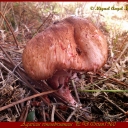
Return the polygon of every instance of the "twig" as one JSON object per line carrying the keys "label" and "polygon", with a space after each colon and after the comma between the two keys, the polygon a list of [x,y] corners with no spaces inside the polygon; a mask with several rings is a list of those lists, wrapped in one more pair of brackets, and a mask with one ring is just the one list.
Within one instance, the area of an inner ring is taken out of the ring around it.
{"label": "twig", "polygon": [[[104,90],[101,88],[96,84],[93,85],[95,86],[101,90]],[[104,95],[107,96],[108,96],[107,93],[104,92]],[[100,92],[101,92],[101,91],[100,90]]]}
{"label": "twig", "polygon": [[100,80],[96,81],[92,82],[94,83],[90,83],[86,85],[88,87],[100,84],[103,82],[107,81],[109,78],[103,78],[103,79],[99,81]]}
{"label": "twig", "polygon": [[117,108],[123,113],[126,115],[128,113],[125,111],[117,105],[111,101],[111,100],[104,96],[100,96],[104,98]]}
{"label": "twig", "polygon": [[51,122],[54,122],[54,117],[56,106],[55,104],[51,104],[53,105],[51,117]]}
{"label": "twig", "polygon": [[7,20],[4,16],[0,10],[0,14],[3,18],[7,24],[7,25],[11,32],[15,41],[17,48],[19,48],[17,41],[13,32]]}
{"label": "twig", "polygon": [[66,121],[64,117],[56,110],[54,111],[57,113],[55,113],[58,118],[63,122],[65,122]]}
{"label": "twig", "polygon": [[72,81],[71,79],[73,87],[76,95],[77,101],[80,105],[80,100],[78,95],[77,90],[73,79]]}
{"label": "twig", "polygon": [[106,74],[111,71],[119,60],[125,52],[128,47],[128,42],[127,42],[123,50],[120,55],[116,60],[115,63],[113,63],[111,67],[105,74]]}
{"label": "twig", "polygon": [[128,84],[126,84],[120,81],[115,78],[109,78],[109,79],[114,81],[118,83],[119,84],[124,85],[122,86],[127,86],[128,88]]}
{"label": "twig", "polygon": [[116,63],[117,63],[126,50],[128,47],[128,42],[127,42],[123,50],[118,58],[117,57]]}
{"label": "twig", "polygon": [[46,121],[45,108],[43,104],[42,109],[41,115],[43,116],[43,122],[47,122]]}
{"label": "twig", "polygon": [[2,50],[7,57],[11,63],[15,66],[15,65],[11,58],[4,49],[0,44],[1,51]]}
{"label": "twig", "polygon": [[20,113],[18,107],[19,109],[19,104],[14,106],[16,107],[15,108],[18,116],[20,116]]}
{"label": "twig", "polygon": [[[50,16],[52,16],[51,12],[41,25],[37,28],[37,31],[36,34],[42,26],[43,26]],[[35,34],[34,33],[34,35],[35,35]]]}
{"label": "twig", "polygon": [[44,92],[37,94],[31,96],[18,101],[14,102],[11,103],[11,104],[1,107],[0,110],[1,111],[11,107],[17,104],[24,102],[33,98],[40,97],[38,96],[46,95],[51,93],[56,92],[56,90],[52,90],[50,91]]}
{"label": "twig", "polygon": [[25,113],[23,121],[25,122],[27,118],[28,112],[30,105],[30,100],[28,100]]}
{"label": "twig", "polygon": [[14,67],[13,72],[14,73],[17,67],[21,68],[18,66],[23,62],[20,62]]}
{"label": "twig", "polygon": [[67,122],[71,121],[70,120],[77,110],[76,108],[69,116],[66,121]]}
{"label": "twig", "polygon": [[84,92],[128,92],[128,90],[80,90],[79,88],[79,91]]}
{"label": "twig", "polygon": [[123,115],[124,114],[120,113],[116,115],[111,115],[107,113],[107,116],[110,118],[120,118],[118,117],[123,116]]}
{"label": "twig", "polygon": [[[12,8],[8,8],[8,3],[10,2],[6,2],[3,10],[1,8],[1,12],[2,10],[4,17],[11,9]],[[4,21],[4,20],[5,19],[1,20],[1,23],[0,28],[2,28],[2,25]]]}
{"label": "twig", "polygon": [[25,122],[28,114],[28,110],[30,106],[30,99],[27,103],[25,108],[24,108],[19,120],[17,121],[21,122]]}
{"label": "twig", "polygon": [[[108,80],[112,80],[120,84],[120,85],[127,86],[128,88],[128,85],[114,78],[114,76],[109,76],[111,77],[103,78],[103,80],[101,80],[97,82],[97,81],[94,83],[90,83],[85,86],[94,86],[96,84],[100,84],[100,83]],[[115,74],[115,76],[116,76],[116,75]]]}
{"label": "twig", "polygon": [[2,90],[5,86],[6,85],[5,82],[1,69],[0,70],[0,74],[2,81],[3,82],[0,82],[1,85],[2,83],[2,87],[0,87],[0,90]]}
{"label": "twig", "polygon": [[1,66],[12,75],[13,75],[17,78],[19,79],[13,72],[6,67],[0,62],[0,66]]}

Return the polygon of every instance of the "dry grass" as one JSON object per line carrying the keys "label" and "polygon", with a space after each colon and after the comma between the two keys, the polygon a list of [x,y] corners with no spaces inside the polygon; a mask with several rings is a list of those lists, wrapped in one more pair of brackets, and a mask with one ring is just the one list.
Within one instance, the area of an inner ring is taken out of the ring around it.
{"label": "dry grass", "polygon": [[[113,121],[126,121],[128,117],[128,35],[127,31],[120,31],[115,28],[111,29],[112,24],[105,22],[105,23],[98,21],[99,25],[98,26],[106,35],[108,40],[109,50],[109,55],[108,60],[104,67],[100,71],[95,74],[90,72],[86,73],[78,73],[69,83],[70,88],[75,99],[79,101],[82,107],[73,108],[66,102],[55,92],[48,92],[52,90],[44,81],[34,81],[27,76],[23,69],[21,59],[23,50],[26,43],[29,40],[37,33],[44,30],[48,26],[55,21],[55,16],[57,15],[51,7],[49,3],[42,3],[42,7],[40,4],[24,3],[7,3],[1,2],[1,12],[8,22],[10,26],[9,28],[4,18],[0,17],[1,22],[0,25],[0,91],[0,122],[8,121],[6,122],[27,121],[44,121],[48,122],[53,121]],[[47,96],[34,97],[34,95],[42,92],[51,93]],[[29,98],[29,96],[33,96],[25,102],[24,100],[25,98]],[[55,8],[56,8],[56,5],[51,5]],[[73,11],[73,6],[72,9],[67,11]],[[17,40],[15,42],[14,36]],[[58,8],[56,10],[60,11]],[[47,12],[47,8],[49,9]],[[13,33],[12,35],[11,30]]]}

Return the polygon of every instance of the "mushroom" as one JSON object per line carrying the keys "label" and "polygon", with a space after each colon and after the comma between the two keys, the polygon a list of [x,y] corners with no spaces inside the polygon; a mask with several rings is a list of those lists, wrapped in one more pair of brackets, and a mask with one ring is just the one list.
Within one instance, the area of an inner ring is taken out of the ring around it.
{"label": "mushroom", "polygon": [[77,72],[82,71],[84,72],[91,71],[95,72],[101,68],[105,63],[107,59],[108,52],[107,43],[106,39],[102,33],[98,28],[96,28],[92,21],[87,18],[83,18],[72,16],[53,24],[43,31],[44,32],[39,33],[29,41],[26,45],[25,49],[24,49],[22,58],[23,66],[26,72],[32,79],[37,80],[47,80],[47,83],[54,89],[58,89],[59,87],[58,93],[65,98],[65,100],[72,104],[72,105],[76,104],[76,102],[72,96],[69,89],[68,84],[68,80],[71,76],[70,70],[71,71],[75,71]]}

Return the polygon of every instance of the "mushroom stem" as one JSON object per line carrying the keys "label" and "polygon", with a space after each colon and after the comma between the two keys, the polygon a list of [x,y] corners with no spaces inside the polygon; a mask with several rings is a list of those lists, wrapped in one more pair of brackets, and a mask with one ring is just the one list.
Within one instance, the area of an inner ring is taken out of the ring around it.
{"label": "mushroom stem", "polygon": [[74,99],[71,94],[71,90],[70,92],[68,84],[69,80],[69,79],[71,76],[71,72],[66,72],[68,71],[60,70],[62,71],[57,71],[52,77],[47,80],[48,85],[52,87],[54,89],[58,89],[58,91],[57,91],[59,95],[60,95],[68,102],[72,105],[73,105],[73,106],[77,104],[77,103]]}

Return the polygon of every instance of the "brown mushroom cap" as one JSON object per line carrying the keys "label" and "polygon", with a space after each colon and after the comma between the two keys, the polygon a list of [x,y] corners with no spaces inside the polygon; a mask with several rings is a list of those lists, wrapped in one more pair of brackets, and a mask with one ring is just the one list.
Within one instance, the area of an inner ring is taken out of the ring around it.
{"label": "brown mushroom cap", "polygon": [[32,78],[36,80],[42,80],[47,79],[53,75],[57,70],[65,70],[86,71],[95,71],[103,66],[107,59],[107,44],[106,40],[104,36],[99,29],[96,28],[92,22],[88,19],[81,18],[77,17],[69,17],[57,23],[52,25],[49,27],[44,31],[38,34],[28,42],[23,52],[22,60],[23,62],[23,66],[28,75]]}

